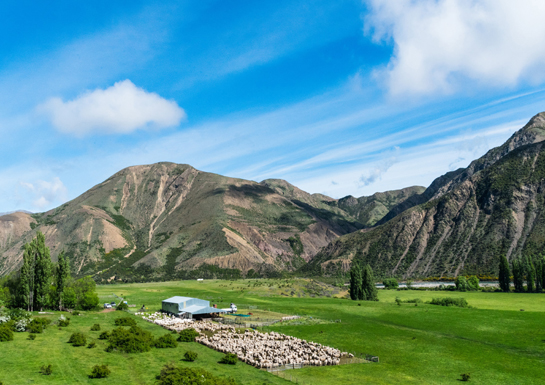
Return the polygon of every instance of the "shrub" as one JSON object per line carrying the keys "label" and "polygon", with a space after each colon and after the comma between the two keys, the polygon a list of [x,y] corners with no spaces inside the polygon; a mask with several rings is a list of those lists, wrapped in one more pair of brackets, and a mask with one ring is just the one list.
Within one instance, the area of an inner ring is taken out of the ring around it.
{"label": "shrub", "polygon": [[115,320],[115,325],[118,326],[136,326],[137,324],[134,318],[130,317],[122,317]]}
{"label": "shrub", "polygon": [[173,334],[165,334],[157,339],[155,342],[155,347],[158,348],[175,348],[177,347],[177,343],[175,339],[172,335]]}
{"label": "shrub", "polygon": [[84,334],[79,332],[76,332],[72,334],[68,342],[69,343],[70,343],[74,346],[85,346],[86,344],[86,338]]}
{"label": "shrub", "polygon": [[219,362],[223,364],[227,364],[234,365],[238,362],[238,358],[236,354],[230,353],[226,353]]}
{"label": "shrub", "polygon": [[196,360],[198,355],[196,352],[190,351],[186,351],[184,355],[184,359],[187,361],[188,361],[192,362]]}
{"label": "shrub", "polygon": [[95,324],[89,329],[92,331],[100,331],[101,329],[100,324]]}
{"label": "shrub", "polygon": [[397,289],[399,285],[397,280],[394,278],[386,278],[388,279],[384,279],[383,283],[385,288],[386,289],[390,290],[391,289]]}
{"label": "shrub", "polygon": [[61,327],[65,327],[69,326],[70,322],[70,318],[68,318],[63,315],[61,315],[58,320],[58,326]]}
{"label": "shrub", "polygon": [[95,309],[98,305],[99,303],[99,299],[98,295],[94,292],[86,292],[80,302],[79,305],[83,310],[91,310]]}
{"label": "shrub", "polygon": [[195,384],[210,385],[234,385],[237,383],[232,379],[224,379],[216,377],[204,369],[181,367],[177,367],[172,364],[167,364],[162,369],[159,376],[157,376],[157,385],[172,385],[176,384],[185,385]]}
{"label": "shrub", "polygon": [[39,322],[34,322],[37,320],[33,320],[27,325],[26,330],[29,331],[31,333],[43,333],[43,325]]}
{"label": "shrub", "polygon": [[81,312],[77,310],[73,311],[72,314],[73,316],[77,316],[81,315]]}
{"label": "shrub", "polygon": [[468,281],[468,286],[470,290],[478,290],[480,289],[479,280],[477,276],[471,276]]}
{"label": "shrub", "polygon": [[0,326],[0,342],[12,341],[13,339],[13,333],[11,329],[9,328],[7,324],[3,324],[1,325]]}
{"label": "shrub", "polygon": [[465,276],[458,276],[455,281],[456,289],[459,291],[466,291],[470,290],[470,287]]}
{"label": "shrub", "polygon": [[448,306],[453,306],[465,308],[468,308],[469,306],[467,302],[464,298],[453,298],[448,297],[444,298],[433,298],[429,303],[433,305]]}
{"label": "shrub", "polygon": [[36,335],[34,334],[29,334],[28,338],[26,339],[30,340],[34,340],[36,339]]}
{"label": "shrub", "polygon": [[188,328],[181,331],[177,341],[182,342],[195,342],[195,338],[200,335],[199,334],[196,330],[192,328]]}
{"label": "shrub", "polygon": [[124,302],[121,302],[120,304],[116,306],[116,311],[124,311],[129,309],[128,305]]}
{"label": "shrub", "polygon": [[111,373],[111,372],[107,365],[95,365],[92,369],[91,373],[88,378],[104,378],[108,377]]}
{"label": "shrub", "polygon": [[127,353],[136,353],[149,351],[154,344],[154,340],[151,333],[133,325],[130,329],[117,328],[112,331],[109,337],[109,345],[107,349],[108,353],[114,350],[118,350]]}
{"label": "shrub", "polygon": [[101,340],[105,340],[109,339],[110,334],[109,333],[108,331],[104,331],[99,335],[99,339]]}
{"label": "shrub", "polygon": [[52,366],[51,364],[49,365],[45,365],[41,366],[40,371],[41,374],[46,375],[51,375],[52,373]]}
{"label": "shrub", "polygon": [[90,349],[95,348],[96,346],[96,342],[92,342],[90,343],[89,343],[87,347]]}
{"label": "shrub", "polygon": [[461,381],[469,381],[470,379],[470,374],[468,373],[464,373],[462,374],[461,375]]}

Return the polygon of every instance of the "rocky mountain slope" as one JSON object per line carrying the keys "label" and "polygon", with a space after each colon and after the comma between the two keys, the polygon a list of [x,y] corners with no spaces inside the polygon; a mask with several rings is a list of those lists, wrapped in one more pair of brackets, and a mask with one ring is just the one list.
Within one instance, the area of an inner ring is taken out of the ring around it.
{"label": "rocky mountain slope", "polygon": [[331,203],[332,205],[340,208],[353,216],[366,227],[372,227],[385,216],[390,213],[393,208],[398,206],[404,202],[423,193],[426,189],[421,186],[414,186],[403,189],[376,193],[370,196],[357,198],[350,196],[345,197]]}
{"label": "rocky mountain slope", "polygon": [[[39,214],[15,213],[0,217],[0,276],[17,269],[21,262],[23,244],[31,240],[38,230],[43,232],[54,259],[62,249],[68,254],[75,275],[93,274],[98,281],[125,278],[146,280],[154,278],[179,277],[181,272],[202,268],[212,269],[217,273],[238,271],[245,273],[265,275],[284,270],[293,270],[304,264],[333,239],[365,227],[354,215],[359,216],[357,210],[344,210],[345,204],[337,205],[337,200],[318,194],[309,194],[282,180],[266,180],[260,183],[198,171],[191,166],[168,163],[130,167],[119,172],[75,199],[51,211]],[[384,201],[399,201],[411,194],[402,193]],[[365,210],[365,202],[359,202],[358,210]]]}
{"label": "rocky mountain slope", "polygon": [[510,259],[518,256],[542,252],[545,235],[545,132],[545,112],[532,118],[528,124],[518,131],[503,145],[493,149],[467,167],[447,174],[434,181],[423,193],[414,195],[395,207],[379,221],[377,227],[358,231],[341,237],[330,244],[303,269],[312,272],[326,271],[332,274],[339,269],[347,269],[354,258],[370,264],[379,274],[405,277],[455,275],[462,273],[496,273],[499,258],[503,253]]}

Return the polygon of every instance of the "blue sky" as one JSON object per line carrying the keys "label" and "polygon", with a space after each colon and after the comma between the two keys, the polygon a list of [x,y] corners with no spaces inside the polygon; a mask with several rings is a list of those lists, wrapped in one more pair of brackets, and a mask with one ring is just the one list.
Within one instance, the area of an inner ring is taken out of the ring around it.
{"label": "blue sky", "polygon": [[22,209],[41,212],[70,200],[127,166],[165,161],[190,164],[201,170],[258,181],[268,178],[282,178],[311,193],[322,193],[337,198],[347,195],[361,196],[413,185],[428,185],[437,176],[462,166],[502,143],[536,113],[545,111],[545,3],[540,1],[480,0],[371,0],[359,1],[254,2],[192,1],[41,2],[25,1],[0,3],[0,115],[0,212]]}

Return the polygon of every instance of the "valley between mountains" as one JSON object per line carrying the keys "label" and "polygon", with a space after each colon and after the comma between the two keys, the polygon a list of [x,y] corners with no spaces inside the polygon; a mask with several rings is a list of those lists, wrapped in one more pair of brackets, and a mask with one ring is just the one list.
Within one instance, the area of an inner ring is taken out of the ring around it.
{"label": "valley between mountains", "polygon": [[467,167],[440,176],[427,188],[416,186],[357,198],[351,196],[335,199],[319,194],[309,194],[281,179],[269,179],[259,183],[200,171],[188,165],[167,162],[131,167],[122,170],[75,199],[45,213],[16,212],[0,216],[0,277],[15,271],[22,265],[22,245],[31,240],[37,231],[43,231],[54,261],[62,250],[69,258],[74,276],[92,275],[98,282],[118,280],[141,281],[203,277],[277,276],[285,272],[334,275],[347,271],[355,258],[371,265],[377,275],[405,277],[452,276],[464,273],[496,274],[499,257],[504,254],[510,259],[523,255],[540,253],[545,241],[545,112],[534,117],[501,146],[493,149]]}

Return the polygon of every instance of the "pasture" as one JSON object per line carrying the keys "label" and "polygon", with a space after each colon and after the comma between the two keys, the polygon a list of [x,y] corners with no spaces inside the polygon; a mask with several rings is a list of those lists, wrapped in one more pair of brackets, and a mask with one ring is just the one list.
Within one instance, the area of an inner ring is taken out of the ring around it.
{"label": "pasture", "polygon": [[[264,311],[290,315],[300,315],[325,322],[289,322],[285,325],[277,324],[265,328],[355,353],[364,353],[380,356],[380,362],[321,367],[310,367],[288,371],[293,379],[308,384],[456,384],[462,373],[469,373],[473,384],[541,384],[545,375],[545,331],[542,326],[545,314],[545,294],[490,293],[480,292],[394,291],[379,290],[379,302],[360,302],[339,298],[344,292],[329,293],[325,296],[316,296],[314,286],[303,280],[239,280],[235,281],[188,281],[98,286],[97,290],[103,303],[115,300],[114,294],[124,297],[138,309],[144,304],[150,311],[159,310],[162,299],[177,295],[204,298],[225,308],[231,301],[240,306],[257,306],[260,314]],[[16,333],[14,341],[0,343],[0,379],[4,384],[39,383],[84,383],[153,384],[163,364],[173,361],[180,365],[191,365],[202,367],[216,375],[232,377],[241,384],[281,384],[287,381],[239,362],[236,366],[217,364],[222,354],[195,343],[183,343],[174,349],[153,349],[149,352],[136,354],[105,353],[103,341],[96,339],[99,333],[88,330],[95,323],[100,323],[103,330],[111,330],[115,319],[121,312],[103,313],[87,312],[82,316],[74,316],[68,330],[59,330],[52,325],[34,341],[26,340],[28,333]],[[419,298],[424,302],[434,297],[464,297],[473,308],[468,309],[409,303],[395,304],[396,296],[403,300]],[[72,331],[82,331],[98,343],[95,349],[73,347],[66,343]],[[94,364],[109,364],[113,374],[107,380],[91,380],[86,376]],[[200,356],[193,364],[180,361],[189,344]],[[159,336],[167,332],[163,328],[139,320],[139,325]],[[54,372],[50,377],[39,374],[39,366],[52,363]]]}

